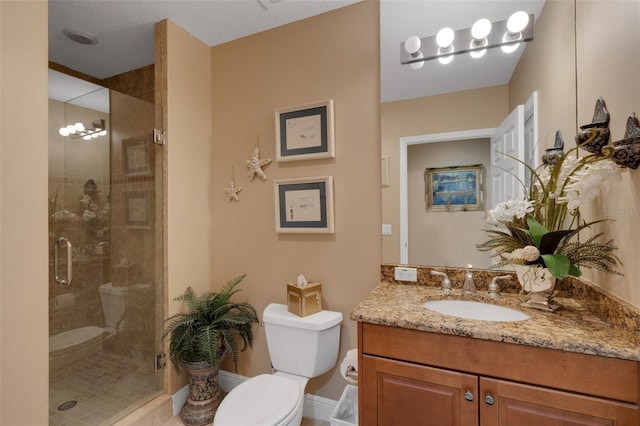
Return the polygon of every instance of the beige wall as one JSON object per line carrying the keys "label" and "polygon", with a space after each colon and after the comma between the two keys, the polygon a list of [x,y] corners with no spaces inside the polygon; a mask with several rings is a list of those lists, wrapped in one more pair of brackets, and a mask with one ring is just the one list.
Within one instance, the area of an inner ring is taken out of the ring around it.
{"label": "beige wall", "polygon": [[[637,24],[640,20],[640,3],[636,1],[594,1],[578,0],[576,9],[577,15],[577,50],[578,124],[583,125],[591,122],[597,97],[603,97],[611,115],[610,128],[612,142],[624,138],[626,119],[635,112],[640,114],[640,81],[638,77],[640,70],[640,29]],[[637,282],[640,271],[640,263],[636,260],[640,254],[640,171],[629,169],[624,172],[622,182],[610,184],[588,214],[592,220],[603,218],[614,219],[606,236],[614,239],[618,249],[617,253],[624,265],[621,269],[623,277],[587,271],[586,276],[606,289],[640,307],[640,287]]]}
{"label": "beige wall", "polygon": [[538,91],[538,147],[540,156],[547,147],[553,146],[556,131],[561,130],[567,149],[574,146],[574,138],[576,131],[576,112],[575,41],[573,15],[574,17],[574,5],[572,1],[562,0],[547,0],[535,28],[535,39],[526,48],[509,84],[509,110],[513,110],[518,105],[525,103],[533,91]]}
{"label": "beige wall", "polygon": [[[213,143],[211,127],[212,106],[211,95],[211,71],[210,48],[171,21],[162,21],[166,28],[166,70],[155,70],[167,78],[167,89],[166,128],[168,141],[166,146],[167,164],[167,238],[168,246],[167,285],[166,294],[168,306],[168,316],[182,310],[182,304],[172,301],[190,285],[197,293],[217,289],[212,271],[213,219],[211,192],[213,185]],[[186,383],[184,376],[178,379],[173,372],[165,386],[169,393],[173,393]]]}
{"label": "beige wall", "polygon": [[497,127],[509,113],[508,102],[508,87],[504,85],[402,101],[384,103],[381,107],[381,129],[382,155],[389,155],[389,186],[381,188],[382,206],[382,223],[392,224],[392,235],[382,237],[382,263],[396,263],[400,262],[399,217],[399,174],[398,165],[399,139],[403,137]]}
{"label": "beige wall", "polygon": [[[209,261],[213,269],[210,287],[217,288],[234,276],[247,272],[239,298],[245,298],[257,308],[261,318],[263,309],[271,302],[286,303],[286,283],[294,282],[299,273],[323,284],[323,302],[326,309],[342,312],[344,316],[339,362],[348,349],[357,347],[356,324],[348,318],[351,310],[379,281],[380,241],[379,47],[379,4],[374,1],[366,1],[302,21],[212,48],[213,148],[212,175],[197,183],[204,190],[202,208],[210,207],[213,223]],[[276,163],[274,112],[276,108],[302,104],[333,98],[335,105],[336,159]],[[273,180],[326,175],[334,176],[335,233],[331,235],[279,234],[275,232]],[[238,373],[247,376],[271,371],[263,330],[257,326],[254,348],[241,355]],[[337,368],[308,383],[307,392],[337,400],[346,383],[339,375]],[[244,162],[259,143],[261,158],[274,159],[264,170],[269,179],[249,181]],[[239,202],[227,202],[224,191],[233,176],[242,189]],[[230,361],[225,368],[234,371]]]}
{"label": "beige wall", "polygon": [[47,103],[47,3],[43,1],[0,1],[0,255],[0,425],[43,425],[48,423],[48,384],[47,281],[48,277],[47,254]]}
{"label": "beige wall", "polygon": [[430,264],[434,265],[463,266],[470,264],[477,268],[487,268],[491,265],[489,253],[477,251],[473,245],[481,242],[487,237],[483,231],[486,227],[486,214],[484,209],[476,211],[428,211],[425,202],[425,168],[457,166],[482,165],[484,178],[481,184],[486,188],[487,179],[490,175],[490,142],[488,138],[410,145],[407,150],[407,185],[408,207],[409,264],[418,265]]}
{"label": "beige wall", "polygon": [[[611,114],[610,128],[612,142],[623,138],[626,120],[637,108],[640,97],[640,83],[637,77],[640,66],[640,58],[628,52],[640,52],[640,31],[637,26],[640,16],[638,1],[603,1],[577,0],[575,7],[576,22],[575,35],[561,25],[571,19],[574,13],[574,2],[556,1],[547,2],[536,30],[534,49],[527,49],[510,84],[510,106],[519,103],[534,88],[540,92],[540,142],[542,146],[551,146],[556,128],[562,130],[566,149],[573,147],[577,126],[591,123],[596,100],[602,95]],[[599,227],[596,231],[606,231],[604,238],[613,238],[618,248],[617,254],[624,265],[620,269],[624,276],[616,276],[589,270],[583,271],[586,278],[635,305],[640,307],[640,291],[634,279],[640,274],[640,264],[634,260],[638,256],[640,187],[640,178],[637,171],[626,170],[621,182],[609,184],[591,208],[580,209],[585,220],[616,219],[606,227]]]}

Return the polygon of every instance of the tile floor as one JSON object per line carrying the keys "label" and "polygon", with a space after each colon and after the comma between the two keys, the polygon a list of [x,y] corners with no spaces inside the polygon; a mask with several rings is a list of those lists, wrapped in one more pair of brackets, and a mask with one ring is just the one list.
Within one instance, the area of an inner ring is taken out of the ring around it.
{"label": "tile floor", "polygon": [[[131,358],[109,352],[101,352],[95,355],[78,361],[71,365],[52,370],[50,376],[49,407],[49,426],[60,426],[111,425],[115,421],[110,417],[115,414],[119,417],[129,407],[136,408],[161,393],[162,385],[161,378],[157,377],[148,365],[132,365]],[[304,417],[301,426],[330,426],[329,422]],[[182,426],[183,422],[176,416],[161,426]],[[69,401],[77,401],[77,405],[65,410],[59,410],[58,407]]]}
{"label": "tile floor", "polygon": [[[328,422],[307,418],[303,418],[301,426],[328,426],[331,424]],[[178,416],[173,418],[161,426],[182,426],[183,424]]]}
{"label": "tile floor", "polygon": [[[113,423],[111,416],[139,406],[161,393],[161,381],[151,367],[142,363],[132,363],[132,358],[108,352],[101,352],[50,372],[49,406],[49,426],[66,426],[109,425]],[[57,409],[67,401],[77,401],[74,407],[64,410]]]}

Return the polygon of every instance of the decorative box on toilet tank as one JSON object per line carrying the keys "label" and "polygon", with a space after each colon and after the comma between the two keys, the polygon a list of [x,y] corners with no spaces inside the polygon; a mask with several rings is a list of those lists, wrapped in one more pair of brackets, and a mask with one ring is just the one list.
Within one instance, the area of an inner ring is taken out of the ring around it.
{"label": "decorative box on toilet tank", "polygon": [[287,284],[287,302],[289,311],[299,316],[304,317],[322,311],[322,306],[321,302],[322,296],[321,283],[315,282],[303,287],[299,287],[294,284]]}

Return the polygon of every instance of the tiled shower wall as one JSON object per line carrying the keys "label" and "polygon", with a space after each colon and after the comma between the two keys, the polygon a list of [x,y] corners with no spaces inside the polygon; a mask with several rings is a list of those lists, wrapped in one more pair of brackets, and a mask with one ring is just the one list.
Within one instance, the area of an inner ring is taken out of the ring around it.
{"label": "tiled shower wall", "polygon": [[[89,325],[104,325],[99,286],[111,280],[111,266],[126,258],[128,262],[135,264],[130,284],[147,283],[155,290],[157,268],[155,254],[155,220],[154,195],[156,187],[155,176],[155,163],[153,146],[147,146],[149,169],[148,173],[127,174],[123,162],[123,140],[145,137],[150,141],[148,130],[154,127],[153,123],[143,123],[137,113],[143,104],[140,100],[154,104],[154,64],[149,66],[103,80],[99,80],[50,62],[51,68],[117,91],[111,98],[112,110],[126,111],[106,118],[109,123],[111,143],[111,176],[93,176],[101,190],[101,194],[110,194],[109,235],[104,238],[111,240],[109,245],[99,250],[89,250],[74,256],[73,265],[73,284],[67,287],[61,287],[54,282],[53,255],[50,256],[49,291],[49,335]],[[49,187],[50,194],[58,193],[60,204],[71,204],[64,207],[74,211],[79,209],[75,194],[69,196],[65,203],[67,185],[81,194],[85,179],[78,179],[64,170],[53,170],[50,166]],[[132,191],[145,194],[149,203],[149,217],[148,226],[131,227],[126,225],[125,194]],[[81,223],[70,223],[65,231],[78,246],[84,245],[86,236]],[[60,272],[66,277],[65,250],[61,250]],[[65,115],[60,106],[53,105],[50,114]],[[50,132],[54,138],[57,130],[50,117]],[[60,232],[50,232],[50,243],[58,236]]]}

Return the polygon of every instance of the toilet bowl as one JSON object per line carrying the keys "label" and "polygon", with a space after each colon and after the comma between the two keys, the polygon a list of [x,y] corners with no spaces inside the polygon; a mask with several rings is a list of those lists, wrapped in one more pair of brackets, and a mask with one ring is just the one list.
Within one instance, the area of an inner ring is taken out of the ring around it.
{"label": "toilet bowl", "polygon": [[239,385],[223,400],[215,416],[214,425],[231,426],[260,425],[264,426],[287,425],[296,426],[300,424],[302,417],[305,384],[277,374],[263,374],[246,381]]}
{"label": "toilet bowl", "polygon": [[263,318],[267,343],[273,367],[277,371],[273,374],[261,374],[245,381],[232,390],[223,400],[216,412],[213,426],[299,426],[302,419],[304,400],[304,390],[309,379],[320,375],[328,371],[336,364],[342,316],[341,312],[322,311],[306,317],[300,317],[289,312],[286,305],[270,304],[264,311]]}
{"label": "toilet bowl", "polygon": [[131,288],[141,290],[149,288],[149,285],[145,284],[137,284],[129,286],[113,286],[111,282],[107,282],[107,283],[100,285],[99,289],[105,322],[105,331],[112,333],[118,332],[122,327],[121,320],[126,310],[127,296]]}

